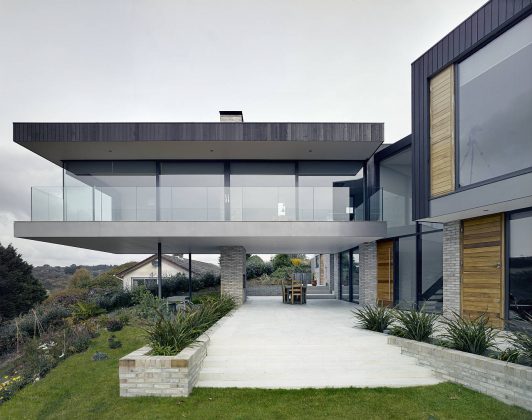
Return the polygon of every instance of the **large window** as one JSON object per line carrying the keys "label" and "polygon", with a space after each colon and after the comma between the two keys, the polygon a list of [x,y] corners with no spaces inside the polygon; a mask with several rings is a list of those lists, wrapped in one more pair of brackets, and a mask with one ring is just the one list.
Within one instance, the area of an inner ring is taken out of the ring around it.
{"label": "large window", "polygon": [[416,236],[409,236],[398,239],[398,271],[397,300],[397,304],[402,308],[409,309],[416,305]]}
{"label": "large window", "polygon": [[296,205],[295,194],[295,164],[291,162],[232,162],[230,179],[231,191],[230,201],[231,205],[231,220],[256,221],[283,220],[295,220]]}
{"label": "large window", "polygon": [[340,263],[340,280],[339,284],[340,288],[339,294],[341,299],[350,302],[359,302],[359,252],[358,248],[355,248],[339,253]]}
{"label": "large window", "polygon": [[458,65],[458,117],[459,183],[463,186],[532,167],[532,15],[509,30]]}
{"label": "large window", "polygon": [[169,161],[160,163],[160,174],[159,178],[161,207],[160,212],[160,220],[224,220],[224,162],[183,162]]}
{"label": "large window", "polygon": [[428,233],[421,236],[421,278],[420,305],[431,311],[437,312],[441,312],[443,308],[443,232],[438,232]]}
{"label": "large window", "polygon": [[156,165],[154,161],[72,161],[65,162],[64,185],[64,206],[66,220],[82,221],[89,220],[107,221],[114,220],[118,221],[139,220],[156,220]]}
{"label": "large window", "polygon": [[509,318],[514,319],[532,317],[532,210],[528,211],[511,214],[509,220],[509,272],[508,276],[509,284]]}
{"label": "large window", "polygon": [[340,280],[341,300],[351,301],[350,292],[350,275],[351,277],[350,270],[350,251],[345,251],[340,254]]}
{"label": "large window", "polygon": [[241,221],[336,221],[365,220],[363,162],[357,161],[307,161],[303,162],[289,161],[66,161],[64,165],[64,185],[62,191],[39,189],[32,190],[32,215],[41,221],[52,216],[55,220],[88,221],[148,221],[152,220],[173,221],[220,221],[224,220]]}
{"label": "large window", "polygon": [[409,148],[397,154],[382,160],[379,165],[379,184],[382,190],[382,208],[383,220],[387,222],[388,228],[393,228],[393,234],[403,234],[409,231],[413,231],[412,227],[414,223],[412,220],[412,182],[411,149]]}

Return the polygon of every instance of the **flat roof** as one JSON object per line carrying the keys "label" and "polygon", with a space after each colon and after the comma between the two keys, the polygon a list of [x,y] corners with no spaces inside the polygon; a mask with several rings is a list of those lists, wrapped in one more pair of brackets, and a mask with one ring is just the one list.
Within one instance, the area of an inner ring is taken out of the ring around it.
{"label": "flat roof", "polygon": [[269,160],[273,159],[290,160],[367,160],[384,141],[384,123],[329,123],[317,122],[309,123],[287,122],[244,123],[206,122],[199,123],[179,122],[103,122],[74,123],[30,122],[17,122],[13,124],[13,141],[60,166],[64,160],[159,159],[250,159]]}

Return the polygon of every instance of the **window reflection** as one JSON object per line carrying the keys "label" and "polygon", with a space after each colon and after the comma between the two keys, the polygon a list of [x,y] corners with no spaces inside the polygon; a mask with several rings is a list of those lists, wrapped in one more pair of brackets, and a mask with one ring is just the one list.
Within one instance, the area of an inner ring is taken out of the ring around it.
{"label": "window reflection", "polygon": [[510,319],[527,319],[532,316],[532,243],[530,239],[532,238],[532,211],[511,214],[509,222],[509,315]]}
{"label": "window reflection", "polygon": [[459,175],[460,185],[467,185],[499,176],[532,166],[532,16],[522,21],[458,65],[459,161]]}

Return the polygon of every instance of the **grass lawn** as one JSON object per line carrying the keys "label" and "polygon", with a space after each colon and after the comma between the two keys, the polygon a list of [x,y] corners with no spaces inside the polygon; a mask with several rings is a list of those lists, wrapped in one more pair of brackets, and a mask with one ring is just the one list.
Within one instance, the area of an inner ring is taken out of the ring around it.
{"label": "grass lawn", "polygon": [[[129,352],[144,344],[140,331],[132,327],[127,327],[121,331],[114,333],[123,343],[123,348],[112,350],[107,347],[108,331],[95,339],[87,352],[72,356],[50,372],[44,379],[23,389],[11,400],[0,406],[0,419],[158,419],[192,418],[199,419],[264,419],[313,418],[409,419],[532,419],[532,413],[499,402],[491,398],[456,385],[447,383],[434,386],[396,389],[383,388],[365,389],[320,389],[292,390],[224,389],[196,389],[190,397],[181,399],[148,397],[130,398],[119,398],[118,359]],[[90,359],[95,351],[104,351],[110,356],[108,360],[95,362]]]}

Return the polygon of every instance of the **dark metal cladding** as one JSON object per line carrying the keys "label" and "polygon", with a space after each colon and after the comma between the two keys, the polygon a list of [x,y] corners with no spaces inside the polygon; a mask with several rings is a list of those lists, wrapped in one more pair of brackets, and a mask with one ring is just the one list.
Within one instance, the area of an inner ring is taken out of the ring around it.
{"label": "dark metal cladding", "polygon": [[494,39],[515,24],[532,13],[532,0],[492,0],[487,3],[453,30],[412,64],[412,138],[413,160],[413,219],[420,219],[429,216],[430,181],[429,176],[429,112],[428,108],[429,98],[429,79],[441,70],[451,64],[459,62]]}
{"label": "dark metal cladding", "polygon": [[29,123],[22,122],[13,124],[13,136],[15,142],[79,142],[140,141],[284,141],[343,142],[347,141],[362,142],[382,142],[384,135],[383,123],[223,123]]}

